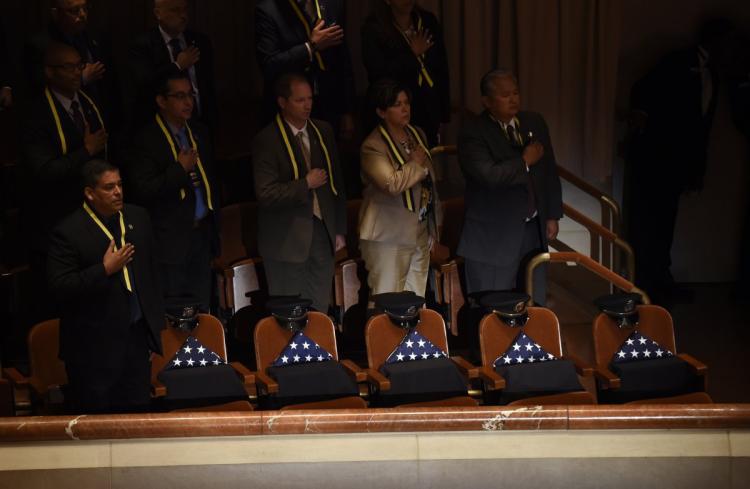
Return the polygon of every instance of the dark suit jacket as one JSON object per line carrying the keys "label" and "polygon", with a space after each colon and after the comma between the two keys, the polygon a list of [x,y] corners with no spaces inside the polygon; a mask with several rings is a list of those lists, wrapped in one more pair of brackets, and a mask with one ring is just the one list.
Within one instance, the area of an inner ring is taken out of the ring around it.
{"label": "dark suit jacket", "polygon": [[[546,123],[539,113],[522,111],[517,116],[520,123],[520,134],[525,136],[532,130],[535,139],[543,144],[545,152],[544,157],[527,171],[519,150],[511,145],[499,124],[485,111],[477,118],[467,121],[461,131],[458,142],[459,160],[466,181],[465,202],[465,221],[458,248],[458,254],[473,260],[498,266],[510,265],[517,259],[521,248],[528,208],[528,179],[532,178],[537,201],[537,208],[540,224],[549,219],[560,219],[562,215],[561,187],[556,167],[556,163]],[[542,239],[546,240],[546,233],[542,232]]]}
{"label": "dark suit jacket", "polygon": [[634,139],[630,148],[630,159],[634,164],[635,178],[640,179],[642,174],[657,180],[663,185],[667,184],[682,189],[701,180],[705,172],[709,134],[718,98],[719,78],[715,67],[709,64],[712,80],[712,90],[711,101],[706,115],[702,115],[702,74],[700,70],[698,52],[696,48],[671,53],[663,59],[644,77],[633,86],[631,93],[631,108],[648,114],[645,130]]}
{"label": "dark suit jacket", "polygon": [[[120,344],[131,326],[130,294],[126,289],[122,271],[107,277],[103,265],[103,258],[110,240],[80,206],[56,227],[51,237],[48,260],[48,273],[50,289],[61,306],[60,341],[60,357],[65,361],[91,364],[99,368],[119,365],[126,353]],[[157,271],[153,257],[153,241],[149,217],[144,209],[126,204],[124,212],[127,242],[134,244],[136,252],[129,268],[144,318],[151,333],[151,346],[157,353],[161,352],[160,332],[164,325],[164,309]]]}
{"label": "dark suit jacket", "polygon": [[[263,128],[253,141],[253,167],[256,196],[259,204],[258,217],[258,245],[261,256],[274,260],[299,263],[307,259],[311,244],[313,228],[313,193],[308,189],[305,177],[307,173],[301,148],[294,139],[290,141],[299,167],[299,179],[294,180],[293,171],[287,151],[275,122]],[[330,156],[334,182],[338,195],[334,195],[329,183],[316,190],[323,219],[333,244],[336,234],[346,235],[346,202],[337,146],[331,126],[323,121],[313,120],[320,130]],[[323,152],[312,129],[308,126],[310,138],[312,167],[327,169]]]}
{"label": "dark suit jacket", "polygon": [[[169,52],[158,26],[136,38],[130,48],[130,78],[125,101],[128,106],[126,110],[126,118],[133,127],[137,128],[146,123],[151,121],[156,110],[155,98],[159,84],[169,73],[178,73],[179,69],[171,60]],[[199,117],[196,106],[193,117],[211,128],[215,127],[217,115],[217,106],[214,81],[214,62],[213,49],[210,39],[202,33],[186,30],[183,34],[188,45],[195,45],[200,51],[200,61],[195,64],[196,76],[200,94],[201,112]]]}
{"label": "dark suit jacket", "polygon": [[[184,262],[188,252],[190,238],[194,224],[196,197],[190,176],[175,159],[165,136],[153,118],[135,137],[130,151],[124,156],[125,166],[126,198],[149,209],[152,220],[156,244],[155,255],[159,262],[178,264]],[[212,251],[214,255],[218,252],[217,215],[220,205],[219,186],[214,175],[213,151],[207,129],[198,122],[190,124],[211,189],[214,212],[210,212],[208,218],[212,223],[214,239],[212,245]]]}
{"label": "dark suit jacket", "polygon": [[383,26],[378,18],[372,15],[367,18],[362,27],[362,58],[368,74],[370,84],[382,78],[392,78],[410,89],[412,96],[412,123],[424,129],[431,143],[435,144],[435,135],[441,122],[448,122],[450,118],[450,88],[447,56],[441,27],[437,19],[432,13],[422,9],[417,9],[425,29],[429,30],[435,43],[425,54],[424,64],[435,84],[431,89],[426,82],[420,87],[418,81],[421,66],[406,41],[391,22]]}
{"label": "dark suit jacket", "polygon": [[[265,124],[275,115],[277,110],[274,84],[281,75],[291,72],[306,74],[316,92],[315,103],[313,109],[315,118],[321,118],[336,126],[342,114],[354,112],[354,78],[349,52],[345,42],[338,46],[320,52],[326,69],[321,71],[316,60],[311,63],[307,48],[304,43],[308,41],[308,36],[303,25],[287,0],[258,0],[255,11],[256,37],[256,56],[264,76],[265,112]],[[343,25],[346,20],[344,0],[319,0],[326,25],[338,24]],[[311,28],[315,21],[307,18]]]}
{"label": "dark suit jacket", "polygon": [[[79,206],[81,202],[81,166],[92,158],[83,146],[83,138],[66,109],[53,97],[67,144],[67,154],[63,155],[59,136],[52,112],[45,96],[41,94],[26,107],[22,134],[23,150],[23,175],[28,189],[34,189],[28,195],[26,223],[31,230],[31,245],[34,250],[44,252],[47,247],[47,237],[53,226]],[[101,126],[93,109],[86,99],[79,95],[82,111],[88,122],[92,131],[98,131]],[[105,157],[102,153],[96,157]]]}
{"label": "dark suit jacket", "polygon": [[12,70],[9,55],[7,49],[4,27],[0,21],[0,89],[7,86],[12,86],[11,81],[11,72]]}
{"label": "dark suit jacket", "polygon": [[107,70],[104,77],[100,80],[81,87],[86,93],[95,98],[113,123],[119,122],[119,100],[115,98],[120,94],[114,64],[111,59],[109,47],[102,44],[86,31],[81,34],[79,39],[75,42],[60,32],[54,24],[50,24],[46,30],[38,33],[31,37],[24,46],[24,70],[28,85],[24,89],[27,93],[27,98],[35,98],[45,87],[44,66],[44,56],[50,42],[57,42],[69,45],[78,50],[84,63],[89,61],[86,51],[90,54],[93,62],[103,62]]}

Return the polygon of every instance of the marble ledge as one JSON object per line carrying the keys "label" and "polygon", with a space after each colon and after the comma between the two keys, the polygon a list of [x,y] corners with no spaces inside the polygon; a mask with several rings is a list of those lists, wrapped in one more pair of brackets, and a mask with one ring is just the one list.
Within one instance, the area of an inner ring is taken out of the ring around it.
{"label": "marble ledge", "polygon": [[0,443],[72,440],[100,440],[161,438],[281,435],[464,431],[468,432],[526,430],[656,429],[750,429],[750,404],[702,404],[698,405],[658,405],[624,406],[585,405],[577,406],[513,406],[447,407],[340,410],[169,413],[124,415],[94,415],[0,418]]}

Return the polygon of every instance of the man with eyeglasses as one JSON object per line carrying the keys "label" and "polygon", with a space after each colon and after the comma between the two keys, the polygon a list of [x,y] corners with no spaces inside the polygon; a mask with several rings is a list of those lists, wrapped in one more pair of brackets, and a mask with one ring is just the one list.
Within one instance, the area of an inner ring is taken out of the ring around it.
{"label": "man with eyeglasses", "polygon": [[158,25],[153,29],[137,37],[131,46],[130,55],[130,71],[131,83],[127,97],[130,101],[129,109],[133,112],[127,115],[131,125],[136,128],[144,122],[150,120],[155,109],[153,95],[157,84],[170,73],[183,72],[188,76],[195,94],[193,117],[212,129],[216,122],[216,105],[214,83],[213,50],[209,37],[186,28],[190,19],[186,0],[154,0],[154,12]]}
{"label": "man with eyeglasses", "polygon": [[[38,96],[30,101],[24,112],[24,122],[22,132],[22,156],[23,172],[27,194],[36,197],[25,203],[25,224],[30,236],[30,263],[35,281],[42,290],[46,281],[46,259],[49,232],[56,223],[80,205],[80,170],[85,163],[95,157],[105,158],[108,137],[104,115],[93,99],[81,89],[82,81],[81,75],[85,64],[76,50],[69,45],[53,42],[48,47],[44,62],[46,86]],[[40,309],[40,314],[47,315]]]}
{"label": "man with eyeglasses", "polygon": [[125,160],[125,173],[128,192],[135,202],[149,209],[154,227],[156,260],[160,270],[165,297],[171,298],[189,296],[197,300],[204,311],[209,311],[211,291],[211,261],[218,251],[218,237],[217,214],[220,204],[216,182],[213,175],[213,155],[206,127],[191,119],[195,106],[195,95],[190,79],[186,74],[178,72],[166,76],[155,99],[159,111],[151,116],[151,121],[136,134],[131,150]]}
{"label": "man with eyeglasses", "polygon": [[86,0],[51,0],[51,21],[47,29],[33,36],[26,44],[24,50],[24,59],[29,95],[33,97],[44,88],[44,56],[48,45],[52,42],[67,44],[78,52],[84,64],[81,74],[83,85],[89,95],[106,106],[108,113],[114,108],[114,104],[109,104],[108,96],[117,92],[116,87],[112,86],[115,78],[110,72],[108,76],[107,71],[111,64],[108,59],[108,50],[97,41],[87,30],[89,7]]}

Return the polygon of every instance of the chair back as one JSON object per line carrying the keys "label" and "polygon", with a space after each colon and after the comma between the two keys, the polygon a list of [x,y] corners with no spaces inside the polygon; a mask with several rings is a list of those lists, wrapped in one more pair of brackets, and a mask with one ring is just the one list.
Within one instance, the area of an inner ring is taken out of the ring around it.
{"label": "chair back", "polygon": [[223,327],[220,321],[215,317],[209,314],[200,313],[199,316],[199,324],[190,332],[182,331],[169,325],[161,331],[162,349],[164,355],[153,355],[151,373],[152,382],[156,381],[159,373],[173,357],[189,336],[193,336],[202,344],[220,356],[227,362],[227,352]]}
{"label": "chair back", "polygon": [[527,309],[529,317],[525,325],[521,328],[513,328],[509,326],[493,313],[486,314],[480,322],[479,330],[482,365],[491,366],[498,357],[511,347],[513,341],[519,333],[523,332],[541,346],[544,350],[558,357],[562,357],[562,349],[558,317],[550,310],[540,307],[530,307]]}
{"label": "chair back", "polygon": [[219,221],[220,227],[219,231],[220,237],[220,252],[217,260],[223,269],[244,258],[259,256],[257,242],[257,202],[243,202],[223,207],[220,211]]}
{"label": "chair back", "polygon": [[37,392],[42,393],[46,392],[51,385],[63,385],[67,383],[67,378],[64,362],[58,358],[59,346],[59,319],[51,319],[36,324],[29,333],[28,340],[30,371],[30,383]]}
{"label": "chair back", "polygon": [[[259,321],[255,327],[254,337],[256,364],[259,371],[265,371],[276,359],[288,344],[294,334],[292,330],[280,327],[274,316],[269,316]],[[331,354],[334,360],[338,360],[334,324],[328,316],[316,311],[309,311],[308,316],[308,323],[302,332]]]}
{"label": "chair back", "polygon": [[676,346],[672,318],[668,311],[658,305],[640,305],[637,309],[639,317],[639,322],[636,328],[619,328],[611,318],[602,312],[595,319],[593,325],[593,334],[595,358],[596,364],[600,366],[606,366],[610,364],[615,354],[625,340],[633,333],[634,329],[676,354]]}
{"label": "chair back", "polygon": [[[378,369],[384,364],[388,357],[398,346],[406,334],[406,330],[393,324],[386,314],[380,314],[373,317],[367,322],[365,332],[366,346],[368,358],[368,366],[373,369]],[[444,320],[440,314],[430,309],[420,309],[420,321],[416,329],[423,336],[449,355],[446,331]]]}
{"label": "chair back", "polygon": [[464,197],[455,197],[443,201],[443,221],[442,232],[440,241],[450,250],[450,256],[455,257],[464,221]]}

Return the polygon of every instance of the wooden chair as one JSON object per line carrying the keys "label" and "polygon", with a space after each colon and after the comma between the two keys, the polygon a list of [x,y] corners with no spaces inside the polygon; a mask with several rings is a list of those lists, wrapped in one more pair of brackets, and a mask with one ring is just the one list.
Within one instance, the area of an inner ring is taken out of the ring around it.
{"label": "wooden chair", "polygon": [[[482,363],[479,373],[487,390],[492,391],[503,389],[506,384],[505,379],[495,371],[493,364],[497,358],[509,349],[517,335],[522,331],[537,342],[543,349],[559,358],[572,361],[579,376],[590,376],[593,370],[573,355],[563,355],[558,317],[549,309],[538,307],[527,307],[529,317],[524,327],[510,327],[493,313],[486,314],[480,323],[479,334]],[[509,405],[542,405],[595,404],[596,400],[593,395],[585,390],[570,392],[530,397],[510,402]]]}
{"label": "wooden chair", "polygon": [[[393,324],[386,314],[380,314],[370,318],[366,326],[365,333],[368,360],[367,379],[378,392],[384,392],[391,389],[391,382],[380,371],[389,356],[401,342],[407,331]],[[440,314],[432,310],[422,309],[420,313],[420,321],[415,330],[429,340],[437,347],[449,354],[445,324]],[[453,397],[441,400],[403,404],[400,406],[476,406],[477,402],[467,395]],[[460,357],[449,357],[467,381],[478,378],[478,369]]]}
{"label": "wooden chair", "polygon": [[51,414],[62,410],[64,398],[61,387],[68,383],[64,363],[58,358],[59,344],[59,319],[51,319],[37,324],[29,331],[28,340],[30,376],[26,377],[15,368],[3,368],[3,376],[10,381],[14,391],[15,406],[16,412],[32,410],[42,414]]}
{"label": "wooden chair", "polygon": [[[279,383],[268,374],[268,369],[288,344],[295,332],[281,327],[273,316],[269,316],[258,322],[254,332],[255,356],[258,369],[256,373],[256,381],[261,391],[267,395],[272,396],[279,392]],[[308,322],[304,330],[304,334],[314,341],[333,356],[333,361],[338,362],[352,379],[358,384],[366,381],[366,373],[350,360],[339,360],[336,341],[334,324],[328,316],[316,311],[309,311],[308,316]],[[281,410],[314,409],[354,409],[367,407],[366,402],[360,396],[348,396],[330,400],[300,403],[284,406]]]}
{"label": "wooden chair", "polygon": [[362,199],[347,200],[347,249],[337,252],[334,279],[334,295],[335,317],[340,331],[343,331],[345,315],[349,309],[360,303],[360,291],[362,284],[358,275],[365,269],[359,253],[358,225],[359,213]]}
{"label": "wooden chair", "polygon": [[[231,366],[241,379],[249,399],[254,398],[256,393],[255,386],[255,377],[245,366],[238,362],[228,362],[223,326],[217,318],[208,314],[199,314],[199,325],[191,332],[182,331],[168,325],[161,333],[163,355],[154,355],[152,359],[151,378],[153,398],[163,398],[167,396],[167,387],[158,379],[158,375],[177,352],[189,336],[193,336],[202,344],[220,356]],[[180,410],[198,411],[209,410],[216,411],[235,410],[239,405],[235,402],[208,407],[182,409]],[[250,403],[242,404],[244,410],[251,409]]]}
{"label": "wooden chair", "polygon": [[[692,373],[699,377],[701,391],[674,396],[637,400],[627,404],[662,403],[713,403],[712,399],[706,392],[708,367],[688,354],[683,353],[677,354],[672,318],[668,311],[658,305],[641,305],[637,307],[639,322],[636,328],[639,332],[666,348],[688,364]],[[615,354],[623,343],[633,332],[634,328],[619,328],[613,320],[602,312],[595,319],[593,325],[593,335],[596,365],[594,373],[602,390],[611,390],[615,391],[621,387],[621,381],[609,367]]]}
{"label": "wooden chair", "polygon": [[253,304],[253,294],[263,295],[262,291],[267,290],[262,269],[262,261],[259,255],[257,244],[257,202],[244,202],[227,206],[220,210],[220,239],[221,247],[220,252],[213,265],[216,273],[219,292],[220,308],[230,316],[240,309]]}
{"label": "wooden chair", "polygon": [[458,314],[465,301],[461,282],[463,259],[456,254],[464,219],[464,200],[462,196],[443,201],[443,224],[440,242],[434,245],[431,255],[431,272],[435,277],[433,284],[435,288],[436,301],[443,309],[445,319],[453,335],[458,336]]}

